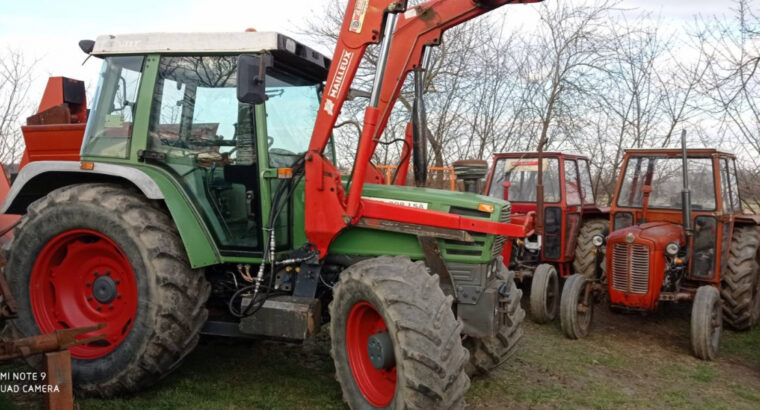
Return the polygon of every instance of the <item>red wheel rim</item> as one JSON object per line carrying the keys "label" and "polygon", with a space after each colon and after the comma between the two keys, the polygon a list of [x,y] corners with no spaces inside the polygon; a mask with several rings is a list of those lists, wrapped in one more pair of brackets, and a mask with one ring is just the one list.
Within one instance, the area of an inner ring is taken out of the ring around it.
{"label": "red wheel rim", "polygon": [[34,265],[30,280],[30,302],[35,321],[43,334],[59,329],[106,324],[106,328],[80,337],[84,338],[99,334],[105,334],[105,339],[70,348],[71,356],[81,359],[94,359],[112,352],[127,336],[132,326],[137,309],[137,286],[135,276],[128,259],[120,247],[105,235],[91,230],[81,229],[67,231],[56,236],[43,247]]}
{"label": "red wheel rim", "polygon": [[371,363],[367,347],[370,336],[382,332],[387,334],[387,326],[381,315],[377,311],[372,304],[365,302],[359,302],[352,307],[348,317],[346,329],[346,341],[349,364],[354,378],[361,392],[369,403],[376,407],[387,407],[391,402],[395,394],[397,377],[395,365],[389,370],[378,370]]}

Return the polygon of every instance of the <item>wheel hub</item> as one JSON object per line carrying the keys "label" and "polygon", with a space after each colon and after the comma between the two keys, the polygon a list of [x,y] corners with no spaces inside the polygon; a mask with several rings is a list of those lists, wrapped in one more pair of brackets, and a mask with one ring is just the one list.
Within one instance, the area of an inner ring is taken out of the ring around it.
{"label": "wheel hub", "polygon": [[388,333],[378,333],[369,337],[367,347],[370,361],[375,369],[380,370],[387,370],[395,366],[395,355],[393,349],[392,341]]}
{"label": "wheel hub", "polygon": [[106,275],[102,275],[97,278],[93,283],[92,292],[94,297],[99,303],[103,304],[107,304],[111,302],[116,298],[117,292],[117,286],[115,282],[111,277]]}

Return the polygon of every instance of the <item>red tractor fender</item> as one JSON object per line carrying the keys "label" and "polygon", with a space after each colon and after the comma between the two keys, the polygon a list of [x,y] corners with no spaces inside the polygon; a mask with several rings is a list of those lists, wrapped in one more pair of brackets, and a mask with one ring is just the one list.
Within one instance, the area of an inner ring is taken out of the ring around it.
{"label": "red tractor fender", "polygon": [[611,208],[609,206],[605,206],[605,207],[593,205],[594,206],[583,207],[583,216],[609,216]]}
{"label": "red tractor fender", "polygon": [[760,215],[756,214],[739,214],[735,216],[735,222],[739,224],[758,225],[760,225]]}

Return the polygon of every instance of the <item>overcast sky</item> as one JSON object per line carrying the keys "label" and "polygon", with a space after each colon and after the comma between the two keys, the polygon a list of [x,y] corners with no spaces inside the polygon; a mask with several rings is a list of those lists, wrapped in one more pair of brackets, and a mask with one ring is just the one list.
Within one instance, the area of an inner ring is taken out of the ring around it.
{"label": "overcast sky", "polygon": [[[35,102],[41,93],[48,75],[63,75],[87,81],[95,81],[100,64],[100,60],[92,59],[82,66],[85,55],[78,48],[78,41],[85,38],[93,39],[100,34],[147,32],[241,31],[251,26],[260,31],[277,31],[298,38],[306,18],[317,11],[326,0],[286,0],[274,1],[252,0],[241,1],[229,0],[162,0],[98,1],[88,0],[75,2],[26,0],[4,2],[0,16],[0,48],[23,49],[28,57],[40,59],[35,71],[36,83],[31,93]],[[622,0],[619,7],[651,12],[662,17],[668,24],[691,21],[695,15],[729,14],[732,3],[728,0]],[[495,13],[509,12],[511,8],[529,19],[531,15],[530,5],[505,7]]]}

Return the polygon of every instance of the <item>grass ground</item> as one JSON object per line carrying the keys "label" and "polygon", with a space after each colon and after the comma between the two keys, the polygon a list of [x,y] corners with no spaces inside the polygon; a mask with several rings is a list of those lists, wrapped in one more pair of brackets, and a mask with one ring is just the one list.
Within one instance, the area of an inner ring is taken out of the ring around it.
{"label": "grass ground", "polygon": [[[475,380],[468,394],[469,407],[484,409],[534,408],[701,408],[760,409],[760,330],[739,333],[727,331],[723,334],[719,359],[714,362],[702,362],[689,354],[688,327],[688,310],[666,310],[648,317],[613,314],[602,307],[597,311],[591,336],[584,340],[572,341],[564,339],[558,325],[537,325],[526,321],[524,338],[518,356],[489,377]],[[218,340],[208,340],[192,353],[180,369],[152,388],[132,397],[112,400],[86,399],[78,402],[81,409],[164,409],[187,408],[223,409],[343,409],[340,388],[335,380],[326,341],[319,341],[302,345],[284,345],[267,342],[228,343]],[[0,407],[38,405],[40,397],[0,397]]]}

